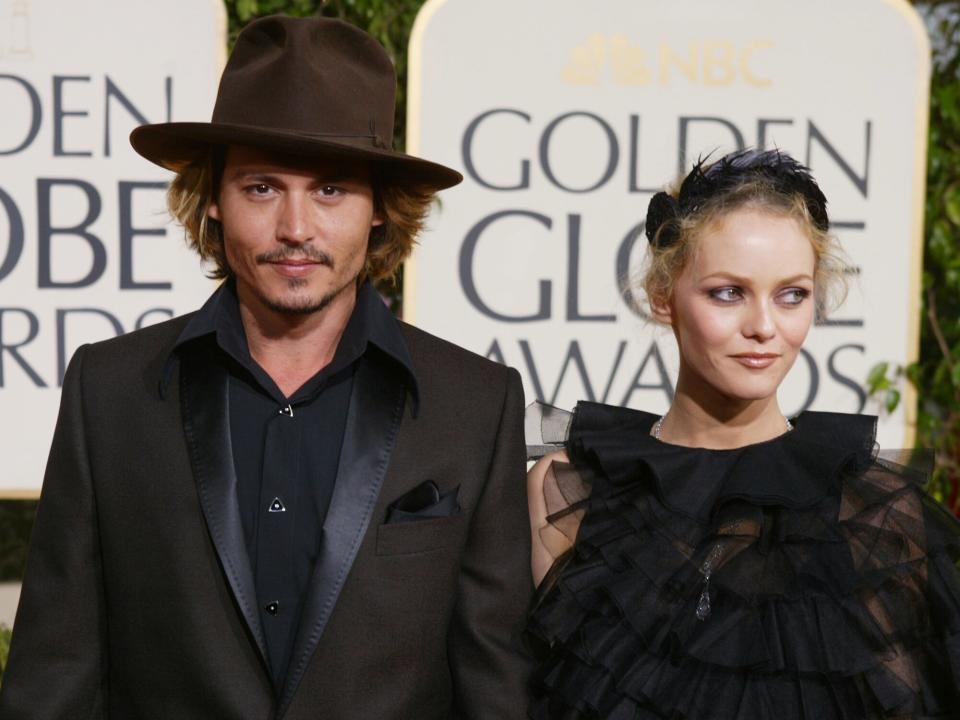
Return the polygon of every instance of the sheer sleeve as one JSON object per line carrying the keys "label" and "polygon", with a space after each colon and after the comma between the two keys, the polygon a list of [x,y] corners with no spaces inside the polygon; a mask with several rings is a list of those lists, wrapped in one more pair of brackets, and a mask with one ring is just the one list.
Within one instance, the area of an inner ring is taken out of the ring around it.
{"label": "sheer sleeve", "polygon": [[525,410],[525,434],[528,460],[536,460],[553,452],[563,449],[568,436],[573,416],[571,412],[536,401],[527,406]]}
{"label": "sheer sleeve", "polygon": [[921,490],[932,466],[932,453],[922,451],[884,451],[864,472],[849,476],[843,483],[839,519],[847,542],[856,575],[863,579],[856,594],[887,644],[884,652],[878,655],[879,663],[871,675],[875,691],[890,698],[893,705],[915,709],[915,698],[936,690],[928,687],[938,676],[960,686],[960,581],[956,565],[960,555],[957,536],[957,521]]}
{"label": "sheer sleeve", "polygon": [[[590,486],[581,473],[572,463],[553,460],[547,469],[543,479],[542,490],[546,511],[545,523],[538,529],[540,539],[550,556],[556,561],[572,548],[590,496]],[[569,412],[543,403],[535,402],[527,407],[525,421],[528,459],[539,459],[553,452],[563,450],[568,436],[573,415]]]}

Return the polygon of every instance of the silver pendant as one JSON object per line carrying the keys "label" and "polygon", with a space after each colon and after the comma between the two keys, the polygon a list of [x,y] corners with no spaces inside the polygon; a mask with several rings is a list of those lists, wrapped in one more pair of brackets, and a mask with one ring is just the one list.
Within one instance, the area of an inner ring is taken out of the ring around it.
{"label": "silver pendant", "polygon": [[711,607],[709,591],[709,578],[707,578],[702,592],[696,607],[696,616],[698,620],[704,621],[711,615]]}
{"label": "silver pendant", "polygon": [[695,613],[698,620],[703,621],[709,617],[712,611],[709,591],[710,587],[710,580],[715,564],[719,558],[721,553],[721,547],[718,542],[713,547],[700,568],[700,572],[704,577],[704,586],[697,604]]}

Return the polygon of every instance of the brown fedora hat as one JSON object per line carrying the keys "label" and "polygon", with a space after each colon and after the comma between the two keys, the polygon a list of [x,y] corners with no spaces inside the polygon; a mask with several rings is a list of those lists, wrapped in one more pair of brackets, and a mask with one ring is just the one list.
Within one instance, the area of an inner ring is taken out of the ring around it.
{"label": "brown fedora hat", "polygon": [[396,81],[395,69],[384,48],[365,32],[345,22],[328,18],[297,18],[270,16],[251,22],[241,32],[221,78],[211,123],[181,122],[144,125],[133,130],[129,139],[136,152],[152,162],[175,171],[185,166],[211,145],[247,145],[302,157],[311,155],[362,158],[376,163],[392,175],[439,190],[461,182],[461,174],[444,166],[392,150]]}

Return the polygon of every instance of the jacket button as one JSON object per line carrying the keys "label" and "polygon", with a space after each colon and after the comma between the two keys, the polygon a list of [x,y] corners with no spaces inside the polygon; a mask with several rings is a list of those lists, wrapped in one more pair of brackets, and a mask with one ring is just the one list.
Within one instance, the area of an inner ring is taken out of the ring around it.
{"label": "jacket button", "polygon": [[270,615],[275,616],[278,614],[279,606],[279,601],[272,601],[265,606],[265,609]]}

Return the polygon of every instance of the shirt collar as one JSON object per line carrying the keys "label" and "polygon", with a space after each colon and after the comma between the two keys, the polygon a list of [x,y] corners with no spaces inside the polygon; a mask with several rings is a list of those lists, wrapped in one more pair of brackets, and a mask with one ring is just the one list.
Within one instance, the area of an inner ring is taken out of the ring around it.
{"label": "shirt collar", "polygon": [[[413,414],[417,414],[419,403],[419,389],[410,353],[397,321],[371,282],[365,281],[359,288],[355,307],[342,336],[337,351],[337,356],[355,358],[365,355],[371,344],[381,351],[405,373],[411,395]],[[172,378],[178,352],[200,338],[213,335],[221,348],[242,364],[252,361],[243,328],[234,281],[228,280],[221,285],[189,320],[174,345],[165,363],[160,383],[160,392],[163,397]]]}

